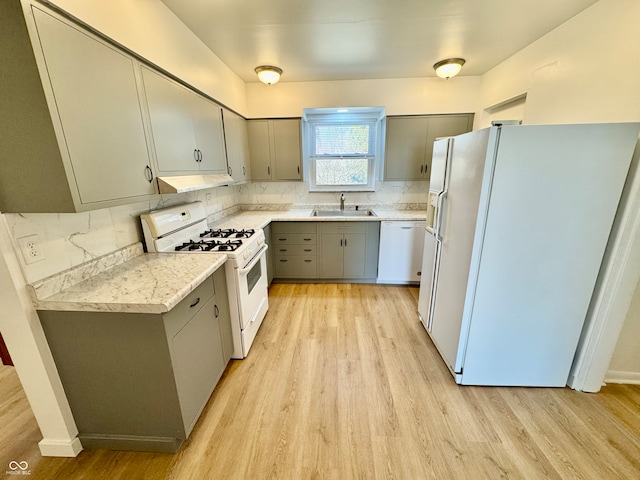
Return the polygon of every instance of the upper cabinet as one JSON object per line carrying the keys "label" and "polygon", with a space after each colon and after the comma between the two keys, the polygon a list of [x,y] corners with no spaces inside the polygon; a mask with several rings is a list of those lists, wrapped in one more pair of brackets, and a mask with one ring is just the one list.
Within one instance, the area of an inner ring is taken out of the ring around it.
{"label": "upper cabinet", "polygon": [[224,108],[222,112],[223,116],[224,133],[226,149],[228,172],[236,183],[243,183],[251,180],[249,157],[249,149],[247,121],[238,115]]}
{"label": "upper cabinet", "polygon": [[473,123],[473,114],[450,115],[398,116],[387,117],[387,132],[384,177],[384,181],[394,181],[429,180],[431,171],[431,160],[433,149],[433,143],[437,138],[457,135],[471,131]]}
{"label": "upper cabinet", "polygon": [[248,121],[249,148],[251,164],[251,179],[255,181],[293,181],[302,179],[301,126],[300,119],[296,119],[252,120]]}
{"label": "upper cabinet", "polygon": [[141,69],[159,175],[166,174],[174,175],[193,173],[227,173],[227,168],[223,131],[221,107],[161,74],[143,66]]}
{"label": "upper cabinet", "polygon": [[133,58],[63,18],[37,5],[25,5],[23,12],[20,2],[1,2],[0,56],[3,60],[3,73],[0,79],[0,108],[3,119],[3,138],[0,165],[0,212],[75,212],[144,200],[157,193],[136,82],[136,63]]}

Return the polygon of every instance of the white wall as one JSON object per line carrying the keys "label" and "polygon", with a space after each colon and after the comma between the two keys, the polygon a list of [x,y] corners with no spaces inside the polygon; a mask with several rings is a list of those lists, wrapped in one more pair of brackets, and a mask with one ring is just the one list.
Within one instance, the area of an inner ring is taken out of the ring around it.
{"label": "white wall", "polygon": [[476,111],[478,90],[480,86],[480,77],[456,77],[449,80],[437,78],[411,78],[364,80],[280,83],[270,86],[259,83],[250,83],[246,85],[248,107],[247,118],[290,117],[301,117],[304,108],[360,107],[385,106],[387,115],[441,113],[470,113]]}
{"label": "white wall", "polygon": [[[584,123],[640,121],[640,3],[636,0],[601,0],[483,75],[479,93],[475,121],[475,128],[487,127],[489,117],[485,109],[525,93],[527,94],[523,122],[528,124],[551,123]],[[613,356],[615,369],[631,376],[640,376],[640,363],[637,353],[640,342],[640,313],[636,301],[627,316],[624,327]]]}
{"label": "white wall", "polygon": [[51,0],[51,2],[151,62],[175,75],[216,100],[243,115],[246,115],[246,95],[244,82],[233,72],[213,53],[159,0]]}

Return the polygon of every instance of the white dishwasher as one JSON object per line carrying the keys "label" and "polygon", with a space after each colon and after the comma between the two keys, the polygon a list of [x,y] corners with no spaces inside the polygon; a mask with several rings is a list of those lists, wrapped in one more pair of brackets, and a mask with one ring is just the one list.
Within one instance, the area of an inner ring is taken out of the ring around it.
{"label": "white dishwasher", "polygon": [[419,283],[420,279],[425,235],[425,221],[389,221],[381,221],[379,252],[378,276],[377,283],[398,284]]}

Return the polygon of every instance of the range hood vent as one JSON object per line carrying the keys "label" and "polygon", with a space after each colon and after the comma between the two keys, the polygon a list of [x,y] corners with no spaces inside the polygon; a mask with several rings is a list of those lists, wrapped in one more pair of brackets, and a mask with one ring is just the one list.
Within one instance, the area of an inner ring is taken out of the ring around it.
{"label": "range hood vent", "polygon": [[207,174],[205,175],[192,175],[180,176],[158,177],[159,193],[163,194],[172,193],[180,193],[206,189],[222,186],[227,186],[235,182],[229,174]]}

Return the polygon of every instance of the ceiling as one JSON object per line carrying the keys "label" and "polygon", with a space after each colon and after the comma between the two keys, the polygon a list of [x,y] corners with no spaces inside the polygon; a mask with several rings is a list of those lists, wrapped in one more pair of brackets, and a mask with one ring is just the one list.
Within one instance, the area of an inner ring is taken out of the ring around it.
{"label": "ceiling", "polygon": [[597,1],[593,0],[270,0],[162,0],[227,66],[246,82],[258,82],[254,69],[258,65],[275,65],[285,70],[281,80],[290,82],[334,80],[415,77],[435,76],[432,65],[440,59],[462,56],[467,61],[460,75],[481,75],[493,67]]}

